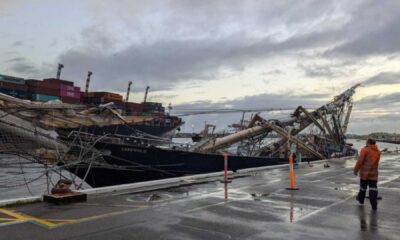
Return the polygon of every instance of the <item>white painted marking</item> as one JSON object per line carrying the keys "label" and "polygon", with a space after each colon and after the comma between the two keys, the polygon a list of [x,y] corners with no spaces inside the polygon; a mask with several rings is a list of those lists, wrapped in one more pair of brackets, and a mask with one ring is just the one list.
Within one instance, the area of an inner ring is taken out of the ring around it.
{"label": "white painted marking", "polygon": [[205,209],[211,207],[226,204],[224,203],[228,203],[232,201],[230,200],[226,200],[228,201],[225,201],[213,204],[207,205],[200,207],[191,209],[184,212],[184,213],[188,213],[193,212],[199,210]]}
{"label": "white painted marking", "polygon": [[302,219],[305,219],[309,217],[317,214],[327,209],[338,205],[343,203],[343,202],[347,201],[352,198],[354,198],[354,195],[352,195],[342,200],[329,205],[325,207],[323,207],[302,217]]}

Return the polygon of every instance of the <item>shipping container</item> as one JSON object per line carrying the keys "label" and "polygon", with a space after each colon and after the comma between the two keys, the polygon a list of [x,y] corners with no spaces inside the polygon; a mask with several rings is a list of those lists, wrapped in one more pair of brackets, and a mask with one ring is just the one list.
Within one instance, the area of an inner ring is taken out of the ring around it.
{"label": "shipping container", "polygon": [[114,102],[114,106],[119,109],[123,110],[126,109],[126,103],[124,102]]}
{"label": "shipping container", "polygon": [[131,116],[138,116],[142,113],[140,112],[133,111],[127,110],[126,110],[126,115]]}
{"label": "shipping container", "polygon": [[80,104],[80,98],[63,97],[62,97],[60,97],[60,99],[63,103],[76,104]]}
{"label": "shipping container", "polygon": [[39,83],[40,87],[51,89],[59,90],[60,92],[61,86],[62,84],[55,82],[54,82],[43,81]]}
{"label": "shipping container", "polygon": [[45,82],[56,85],[63,85],[61,84],[72,86],[75,84],[71,81],[64,80],[60,79],[53,78],[49,78],[47,79],[43,79],[43,82]]}
{"label": "shipping container", "polygon": [[54,96],[58,96],[60,95],[60,91],[56,86],[55,88],[52,84],[46,83],[42,81],[33,79],[28,79],[30,80],[26,80],[26,84],[28,87],[28,92],[30,95],[35,94],[40,94]]}
{"label": "shipping container", "polygon": [[103,98],[99,97],[89,97],[86,99],[88,103],[92,103],[99,104],[103,103]]}
{"label": "shipping container", "polygon": [[24,91],[25,93],[28,89],[27,85],[23,84],[17,84],[9,82],[0,81],[0,86],[1,88],[5,88],[19,91]]}
{"label": "shipping container", "polygon": [[54,96],[42,94],[32,94],[31,96],[31,100],[36,101],[50,101],[59,99],[59,97],[58,96]]}
{"label": "shipping container", "polygon": [[106,102],[123,102],[121,97],[121,99],[118,98],[118,99],[115,98],[103,97],[103,101]]}
{"label": "shipping container", "polygon": [[40,80],[32,79],[27,79],[26,81],[25,79],[25,84],[29,87],[35,86],[39,86],[41,82]]}
{"label": "shipping container", "polygon": [[22,78],[15,77],[11,76],[3,75],[0,74],[0,81],[7,82],[15,84],[19,84],[21,85],[25,84],[25,80]]}
{"label": "shipping container", "polygon": [[126,108],[133,112],[142,112],[143,110],[143,105],[138,103],[137,103],[130,102],[126,103]]}
{"label": "shipping container", "polygon": [[0,87],[0,92],[8,95],[14,97],[22,99],[27,99],[28,97],[27,92],[25,91],[20,91],[12,89],[4,88]]}
{"label": "shipping container", "polygon": [[148,112],[158,112],[162,111],[162,107],[163,108],[161,103],[153,102],[145,102],[147,103],[143,103],[143,111]]}
{"label": "shipping container", "polygon": [[74,91],[60,90],[60,96],[63,97],[67,97],[80,99],[80,91]]}
{"label": "shipping container", "polygon": [[42,87],[29,87],[28,93],[32,95],[33,94],[39,94],[46,95],[55,96],[59,97],[60,93],[59,90],[55,89],[46,88]]}
{"label": "shipping container", "polygon": [[63,91],[69,91],[76,92],[80,92],[80,87],[67,85],[63,84],[60,85],[60,90]]}
{"label": "shipping container", "polygon": [[101,97],[107,100],[108,101],[122,101],[122,95],[114,93],[108,92],[89,92],[88,95],[90,97]]}

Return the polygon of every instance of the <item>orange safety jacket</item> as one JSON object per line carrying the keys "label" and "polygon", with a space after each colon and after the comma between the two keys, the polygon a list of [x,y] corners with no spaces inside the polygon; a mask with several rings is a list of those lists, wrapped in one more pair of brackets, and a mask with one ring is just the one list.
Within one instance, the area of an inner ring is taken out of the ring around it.
{"label": "orange safety jacket", "polygon": [[378,148],[375,144],[369,144],[361,150],[358,158],[353,170],[354,170],[354,173],[358,173],[359,170],[360,174],[360,179],[363,180],[372,180],[377,181],[378,179],[378,166],[380,158],[380,152]]}

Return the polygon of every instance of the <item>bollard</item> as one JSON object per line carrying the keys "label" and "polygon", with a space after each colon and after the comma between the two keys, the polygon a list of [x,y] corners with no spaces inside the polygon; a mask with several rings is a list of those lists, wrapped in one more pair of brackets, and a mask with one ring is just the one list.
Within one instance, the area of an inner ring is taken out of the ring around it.
{"label": "bollard", "polygon": [[289,173],[290,181],[290,187],[285,189],[289,190],[299,190],[299,188],[296,188],[295,185],[295,179],[293,163],[293,158],[291,153],[289,156],[289,165],[290,169]]}
{"label": "bollard", "polygon": [[223,153],[224,161],[224,179],[223,183],[229,183],[232,182],[228,180],[228,155],[227,153]]}

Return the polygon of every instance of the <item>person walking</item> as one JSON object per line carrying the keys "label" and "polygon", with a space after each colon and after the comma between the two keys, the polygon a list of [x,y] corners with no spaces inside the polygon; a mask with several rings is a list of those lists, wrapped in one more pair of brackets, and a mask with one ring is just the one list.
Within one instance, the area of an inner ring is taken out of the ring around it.
{"label": "person walking", "polygon": [[369,187],[369,198],[372,209],[375,211],[377,210],[377,203],[378,191],[377,187],[378,177],[378,168],[380,157],[380,152],[378,148],[374,139],[368,139],[365,147],[361,149],[359,156],[352,172],[357,176],[359,172],[360,182],[360,189],[356,199],[360,204],[364,204],[367,187]]}

